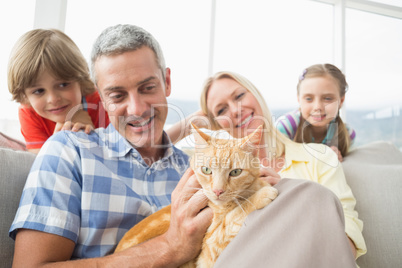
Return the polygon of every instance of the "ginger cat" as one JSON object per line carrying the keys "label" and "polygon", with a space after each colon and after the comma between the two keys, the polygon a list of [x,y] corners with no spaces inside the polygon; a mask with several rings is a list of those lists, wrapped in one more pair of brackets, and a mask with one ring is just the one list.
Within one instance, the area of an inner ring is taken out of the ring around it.
{"label": "ginger cat", "polygon": [[[180,267],[212,267],[223,250],[238,233],[248,214],[255,210],[263,208],[277,197],[278,191],[267,183],[259,178],[260,164],[255,146],[259,145],[262,134],[262,126],[243,139],[216,139],[204,133],[194,126],[195,131],[194,136],[196,145],[194,154],[190,162],[192,168],[209,201],[208,205],[212,208],[214,215],[212,222],[205,235],[199,256],[195,259]],[[129,230],[120,241],[115,251],[118,252],[164,233],[169,228],[170,218],[170,206],[167,206],[146,218]]]}

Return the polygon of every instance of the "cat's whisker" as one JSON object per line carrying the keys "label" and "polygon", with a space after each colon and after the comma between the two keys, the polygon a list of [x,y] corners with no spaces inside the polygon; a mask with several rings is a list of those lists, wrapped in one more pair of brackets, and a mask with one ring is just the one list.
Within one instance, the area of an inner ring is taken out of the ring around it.
{"label": "cat's whisker", "polygon": [[242,189],[244,190],[239,190],[235,192],[251,192],[253,194],[258,191],[255,190],[247,189]]}
{"label": "cat's whisker", "polygon": [[[240,198],[249,203],[256,209],[256,206],[249,200],[247,200],[249,199],[240,195],[237,195],[237,199]],[[243,211],[243,208],[242,209]]]}
{"label": "cat's whisker", "polygon": [[234,198],[234,200],[240,208],[245,216],[247,216],[247,214],[240,203],[237,198]]}
{"label": "cat's whisker", "polygon": [[243,198],[243,199],[247,199],[251,196],[257,191],[254,190],[236,190],[238,191],[234,191],[233,194],[234,196],[239,197],[239,196]]}

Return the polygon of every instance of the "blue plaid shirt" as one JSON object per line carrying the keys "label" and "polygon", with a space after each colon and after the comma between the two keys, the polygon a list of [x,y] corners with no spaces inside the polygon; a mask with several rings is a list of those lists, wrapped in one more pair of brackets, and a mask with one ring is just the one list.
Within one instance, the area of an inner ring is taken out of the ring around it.
{"label": "blue plaid shirt", "polygon": [[10,237],[15,238],[17,229],[22,228],[37,230],[62,236],[72,240],[76,243],[72,259],[103,256],[112,253],[115,247],[126,231],[147,216],[171,203],[171,194],[182,175],[188,167],[188,156],[170,144],[166,134],[164,134],[164,143],[167,147],[163,158],[148,166],[137,151],[118,133],[111,123],[107,129],[100,128],[88,135],[83,132],[75,132],[63,131],[52,136],[45,144],[35,160],[23,191],[18,211],[10,230]]}

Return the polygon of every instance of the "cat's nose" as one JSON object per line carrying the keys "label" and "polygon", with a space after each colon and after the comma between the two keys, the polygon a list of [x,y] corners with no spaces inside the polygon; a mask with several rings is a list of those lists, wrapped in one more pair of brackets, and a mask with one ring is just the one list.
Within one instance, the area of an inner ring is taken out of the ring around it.
{"label": "cat's nose", "polygon": [[225,191],[221,190],[213,190],[213,191],[216,195],[218,197]]}

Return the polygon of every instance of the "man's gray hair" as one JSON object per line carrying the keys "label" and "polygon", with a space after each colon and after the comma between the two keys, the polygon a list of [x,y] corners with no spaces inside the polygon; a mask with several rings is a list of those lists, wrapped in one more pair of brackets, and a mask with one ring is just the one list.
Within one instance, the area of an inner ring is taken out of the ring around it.
{"label": "man's gray hair", "polygon": [[101,33],[94,43],[91,54],[91,75],[95,85],[97,82],[97,77],[95,71],[95,63],[98,58],[102,56],[118,55],[129,51],[133,51],[145,46],[149,47],[155,54],[158,65],[162,72],[163,78],[165,78],[165,71],[166,67],[163,53],[158,42],[150,33],[138,26],[125,24],[126,25],[119,25],[108,27]]}

